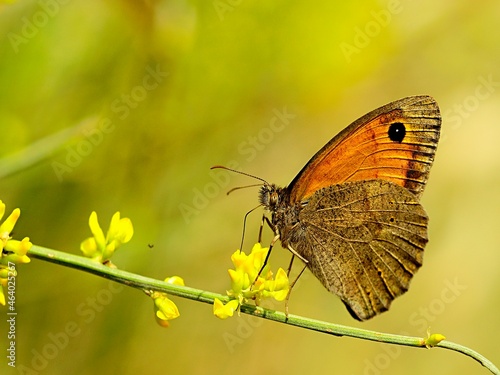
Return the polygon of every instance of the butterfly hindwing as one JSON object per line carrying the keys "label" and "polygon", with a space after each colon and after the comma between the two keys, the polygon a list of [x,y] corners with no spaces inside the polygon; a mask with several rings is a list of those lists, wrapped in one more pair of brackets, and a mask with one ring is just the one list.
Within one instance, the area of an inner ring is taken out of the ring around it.
{"label": "butterfly hindwing", "polygon": [[308,267],[326,288],[340,297],[357,319],[365,320],[388,309],[393,299],[408,290],[410,280],[422,263],[423,250],[427,240],[427,215],[414,195],[404,188],[385,180],[368,180],[334,185],[323,189],[312,196],[299,215],[299,223],[283,241],[308,261]]}

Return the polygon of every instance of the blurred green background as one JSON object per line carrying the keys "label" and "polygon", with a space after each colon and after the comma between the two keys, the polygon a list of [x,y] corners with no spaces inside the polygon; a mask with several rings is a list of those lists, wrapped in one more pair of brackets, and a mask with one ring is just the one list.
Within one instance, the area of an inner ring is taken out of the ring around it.
{"label": "blurred green background", "polygon": [[[90,235],[87,216],[95,209],[104,228],[116,210],[133,221],[135,236],[112,260],[119,268],[159,279],[180,274],[189,286],[223,293],[229,286],[230,255],[239,245],[244,213],[257,205],[257,189],[251,188],[224,195],[230,188],[254,183],[246,177],[208,170],[214,164],[230,165],[285,186],[318,149],[349,123],[369,111],[406,95],[429,94],[438,99],[443,117],[443,134],[423,202],[430,217],[430,238],[423,267],[416,276],[408,293],[395,301],[390,311],[363,324],[353,320],[337,298],[327,292],[308,272],[291,295],[290,313],[380,331],[425,336],[427,327],[476,350],[500,365],[497,334],[500,330],[500,250],[500,147],[500,66],[499,1],[371,1],[334,2],[209,0],[193,1],[72,1],[40,0],[0,4],[0,155],[0,195],[9,212],[17,206],[23,210],[14,237],[29,236],[35,244],[78,254],[80,242]],[[267,373],[418,374],[439,369],[439,374],[488,373],[470,358],[445,350],[418,350],[325,335],[243,316],[221,321],[212,316],[212,306],[174,298],[182,314],[167,330],[156,325],[151,300],[136,290],[110,284],[108,280],[33,259],[30,265],[19,267],[17,286],[17,365],[41,374],[134,374],[242,374]],[[68,323],[77,325],[79,333],[55,351],[50,351],[53,340],[67,329]],[[259,210],[248,218],[246,251],[256,239],[261,216]],[[289,253],[277,247],[270,261],[274,268],[288,266]],[[6,314],[0,321],[1,349],[7,349]],[[7,367],[3,356],[0,373],[18,373]]]}

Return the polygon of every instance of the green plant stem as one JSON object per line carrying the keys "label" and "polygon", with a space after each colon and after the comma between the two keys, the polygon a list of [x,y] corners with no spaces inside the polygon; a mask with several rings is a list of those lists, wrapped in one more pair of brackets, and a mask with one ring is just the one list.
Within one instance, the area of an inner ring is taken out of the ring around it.
{"label": "green plant stem", "polygon": [[[224,302],[228,301],[228,296],[188,287],[175,285],[159,280],[108,267],[87,258],[33,245],[28,255],[32,257],[91,273],[141,290],[145,292],[157,291],[180,297],[211,304],[217,298]],[[250,305],[243,305],[240,310],[243,313],[303,328],[338,336],[346,336],[385,343],[426,348],[424,338],[383,333],[320,321],[290,314],[286,317],[285,313]],[[494,374],[500,375],[499,369],[490,361],[480,354],[464,346],[448,341],[443,339],[436,347],[452,350],[467,355],[480,363]]]}

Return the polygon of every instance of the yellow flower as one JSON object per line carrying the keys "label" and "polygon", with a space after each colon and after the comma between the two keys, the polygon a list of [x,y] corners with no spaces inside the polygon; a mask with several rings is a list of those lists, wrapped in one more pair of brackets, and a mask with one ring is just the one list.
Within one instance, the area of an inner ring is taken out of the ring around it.
{"label": "yellow flower", "polygon": [[177,276],[171,276],[173,277],[166,278],[164,281],[170,284],[178,285],[183,286],[185,285],[184,281],[181,277]]}
{"label": "yellow flower", "polygon": [[289,282],[288,277],[285,271],[281,268],[279,268],[275,279],[273,280],[269,280],[265,282],[265,286],[263,292],[263,297],[272,297],[278,301],[283,301],[287,297],[289,290]]}
{"label": "yellow flower", "polygon": [[214,299],[214,315],[222,319],[232,316],[241,304],[245,303],[249,300],[255,300],[257,305],[262,298],[271,297],[279,301],[285,300],[289,290],[289,281],[285,271],[280,268],[277,273],[274,279],[269,264],[265,264],[269,248],[263,248],[258,242],[252,249],[251,253],[248,255],[238,250],[232,254],[231,259],[235,269],[228,269],[229,276],[231,280],[231,290],[226,291],[231,300],[225,305],[218,299]]}
{"label": "yellow flower", "polygon": [[438,333],[431,334],[430,331],[430,327],[428,327],[427,332],[427,338],[423,340],[423,345],[425,345],[428,349],[437,345],[442,341],[446,339],[447,338],[443,335]]}
{"label": "yellow flower", "polygon": [[159,293],[154,300],[155,310],[155,314],[159,319],[164,320],[171,320],[176,318],[180,316],[178,309],[174,302],[173,302],[164,294]]}
{"label": "yellow flower", "polygon": [[[169,323],[168,321],[176,318],[180,316],[180,314],[177,307],[173,301],[171,301],[165,293],[158,292],[154,291],[150,295],[153,300],[154,304],[155,318],[158,324],[163,327],[168,327]],[[170,284],[185,286],[184,281],[181,277],[177,276],[173,276],[165,279],[164,281]]]}
{"label": "yellow flower", "polygon": [[[27,236],[21,241],[12,239],[10,235],[20,215],[20,211],[17,207],[5,220],[0,226],[0,299],[0,304],[5,305],[6,301],[5,295],[2,287],[7,286],[8,280],[17,276],[16,265],[21,264],[30,263],[30,258],[26,255],[32,245]],[[2,219],[5,213],[5,205],[0,199],[0,220]]]}
{"label": "yellow flower", "polygon": [[221,319],[225,319],[229,317],[233,316],[234,312],[238,309],[239,305],[239,301],[237,300],[231,300],[225,305],[217,298],[215,298],[213,308],[213,312],[215,316]]}
{"label": "yellow flower", "polygon": [[133,227],[129,218],[120,218],[120,214],[118,211],[113,215],[106,237],[98,222],[96,211],[91,213],[89,220],[89,226],[93,237],[89,237],[81,243],[80,248],[84,255],[100,263],[106,263],[111,265],[109,261],[115,251],[121,244],[129,242],[133,235]]}
{"label": "yellow flower", "polygon": [[28,263],[30,262],[30,258],[26,255],[32,245],[27,236],[21,241],[9,239],[4,247],[4,251],[8,251],[12,253],[12,254],[6,256],[6,259],[11,261],[17,264]]}

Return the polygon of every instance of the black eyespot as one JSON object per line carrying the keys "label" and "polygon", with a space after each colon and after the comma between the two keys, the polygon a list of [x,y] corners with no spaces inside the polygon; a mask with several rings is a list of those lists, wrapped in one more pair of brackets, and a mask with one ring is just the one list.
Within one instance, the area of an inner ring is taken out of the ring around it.
{"label": "black eyespot", "polygon": [[399,122],[396,122],[391,124],[388,131],[388,135],[391,140],[397,142],[401,143],[405,137],[406,133],[406,130],[404,124]]}

